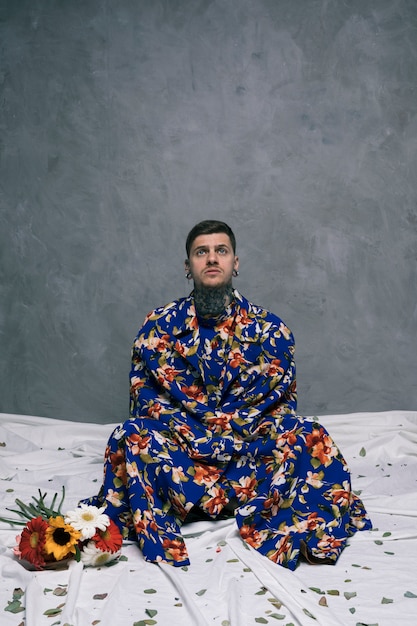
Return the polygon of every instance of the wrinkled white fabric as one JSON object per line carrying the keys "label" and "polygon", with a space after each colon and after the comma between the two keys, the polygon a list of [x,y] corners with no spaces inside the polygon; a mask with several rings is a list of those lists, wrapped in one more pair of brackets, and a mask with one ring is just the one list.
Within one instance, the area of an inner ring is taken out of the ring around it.
{"label": "wrinkled white fabric", "polygon": [[[84,568],[74,562],[68,570],[29,572],[13,557],[12,548],[19,530],[0,522],[0,626],[17,626],[25,620],[25,626],[41,626],[55,623],[88,626],[97,621],[102,626],[129,625],[151,619],[159,626],[253,625],[257,623],[331,626],[365,624],[415,626],[417,610],[417,579],[415,575],[417,559],[417,412],[391,411],[380,413],[361,413],[318,417],[340,446],[351,470],[353,487],[361,496],[374,524],[374,530],[354,535],[335,566],[301,564],[294,572],[279,567],[243,544],[232,521],[200,522],[184,527],[192,565],[185,569],[146,563],[135,544],[123,545],[123,559],[112,567]],[[1,490],[0,516],[10,516],[5,507],[13,507],[15,498],[28,502],[40,489],[52,495],[65,485],[66,493],[63,512],[75,507],[79,499],[91,495],[101,483],[104,446],[113,425],[88,424],[36,417],[0,414],[0,468]],[[19,613],[5,610],[12,602],[14,589],[23,590]],[[56,609],[56,617],[47,615]]]}

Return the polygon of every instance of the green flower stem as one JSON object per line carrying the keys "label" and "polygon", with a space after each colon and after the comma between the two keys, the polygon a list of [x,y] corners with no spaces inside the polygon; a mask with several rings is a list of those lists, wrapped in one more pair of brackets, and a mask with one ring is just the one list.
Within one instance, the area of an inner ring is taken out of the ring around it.
{"label": "green flower stem", "polygon": [[54,509],[58,494],[56,492],[52,499],[51,505],[48,507],[45,502],[46,493],[42,494],[42,492],[38,489],[39,497],[32,496],[33,503],[26,504],[18,498],[15,499],[15,503],[20,509],[15,509],[7,508],[5,509],[20,516],[23,520],[0,517],[0,522],[4,522],[13,525],[25,525],[27,521],[39,516],[47,520],[51,517],[56,517],[57,515],[61,515],[61,510],[65,497],[65,489],[63,485],[62,490],[62,496],[57,509]]}

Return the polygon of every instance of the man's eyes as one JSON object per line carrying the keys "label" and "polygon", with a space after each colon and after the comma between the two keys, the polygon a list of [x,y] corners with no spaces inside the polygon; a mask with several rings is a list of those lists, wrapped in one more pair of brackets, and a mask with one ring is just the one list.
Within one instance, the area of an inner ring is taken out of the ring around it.
{"label": "man's eyes", "polygon": [[[210,251],[207,249],[200,249],[196,251],[196,255],[198,256],[202,256],[208,253]],[[226,248],[221,247],[221,248],[216,249],[216,252],[221,255],[224,255],[228,253],[228,249]]]}

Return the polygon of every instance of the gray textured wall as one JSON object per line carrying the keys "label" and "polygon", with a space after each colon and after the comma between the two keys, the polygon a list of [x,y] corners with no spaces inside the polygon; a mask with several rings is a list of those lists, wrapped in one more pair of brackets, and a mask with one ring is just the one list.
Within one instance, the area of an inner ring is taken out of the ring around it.
{"label": "gray textured wall", "polygon": [[234,284],[249,298],[282,316],[296,336],[301,414],[321,414],[394,409],[417,409],[416,280],[417,242],[417,3],[413,0],[101,0],[0,0],[0,242],[1,248],[0,411],[93,421],[117,421],[126,418],[131,341],[149,309],[189,292],[183,269],[185,235],[194,223],[208,216],[227,220],[236,231],[242,272]]}

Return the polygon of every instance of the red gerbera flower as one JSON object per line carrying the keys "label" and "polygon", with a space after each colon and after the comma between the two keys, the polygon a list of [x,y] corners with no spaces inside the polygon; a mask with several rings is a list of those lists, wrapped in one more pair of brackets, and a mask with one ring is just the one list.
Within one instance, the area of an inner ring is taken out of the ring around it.
{"label": "red gerbera flower", "polygon": [[43,548],[45,544],[46,534],[46,529],[48,528],[48,524],[40,515],[27,523],[21,534],[19,546],[21,557],[39,568],[43,567],[45,563],[43,552]]}
{"label": "red gerbera flower", "polygon": [[96,545],[99,549],[105,552],[109,552],[114,553],[121,549],[123,541],[122,536],[118,527],[111,519],[109,525],[103,531],[99,529],[92,538]]}

